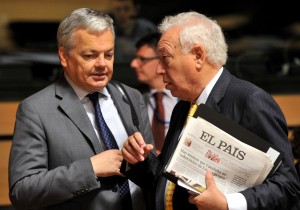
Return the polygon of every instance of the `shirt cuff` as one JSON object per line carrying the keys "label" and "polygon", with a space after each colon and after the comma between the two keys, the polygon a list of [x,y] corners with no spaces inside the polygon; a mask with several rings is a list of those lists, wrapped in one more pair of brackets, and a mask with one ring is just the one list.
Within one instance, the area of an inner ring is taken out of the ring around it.
{"label": "shirt cuff", "polygon": [[225,194],[225,198],[226,196],[228,206],[228,210],[247,210],[247,202],[244,196],[240,193],[234,193],[230,194]]}

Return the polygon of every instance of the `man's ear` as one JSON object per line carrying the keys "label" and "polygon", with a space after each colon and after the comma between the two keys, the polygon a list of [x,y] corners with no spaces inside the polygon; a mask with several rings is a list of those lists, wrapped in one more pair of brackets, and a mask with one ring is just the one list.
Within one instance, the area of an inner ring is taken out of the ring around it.
{"label": "man's ear", "polygon": [[67,56],[68,56],[66,51],[65,48],[61,47],[60,46],[58,51],[60,60],[62,66],[65,67],[67,66]]}
{"label": "man's ear", "polygon": [[205,52],[201,45],[195,45],[192,50],[194,57],[194,58],[196,62],[196,69],[201,69],[202,66],[205,58]]}

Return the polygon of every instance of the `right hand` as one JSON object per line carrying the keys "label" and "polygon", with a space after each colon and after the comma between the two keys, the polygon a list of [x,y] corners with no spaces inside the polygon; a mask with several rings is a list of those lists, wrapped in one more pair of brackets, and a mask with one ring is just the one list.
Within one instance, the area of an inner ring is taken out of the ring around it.
{"label": "right hand", "polygon": [[206,190],[202,193],[201,194],[196,196],[190,195],[189,198],[189,202],[196,205],[197,209],[200,210],[228,210],[228,206],[226,198],[224,194],[217,188],[214,178],[210,169],[208,169],[205,176],[206,186]]}
{"label": "right hand", "polygon": [[153,145],[149,144],[146,144],[140,132],[135,132],[133,135],[128,137],[128,138],[123,145],[122,150],[121,148],[122,154],[123,156],[126,161],[131,164],[134,164],[145,160],[145,159],[153,149]]}
{"label": "right hand", "polygon": [[117,149],[111,149],[102,152],[90,158],[91,160],[95,175],[95,176],[100,177],[106,177],[115,175],[124,176],[120,171],[121,163],[122,165],[123,157],[121,151]]}

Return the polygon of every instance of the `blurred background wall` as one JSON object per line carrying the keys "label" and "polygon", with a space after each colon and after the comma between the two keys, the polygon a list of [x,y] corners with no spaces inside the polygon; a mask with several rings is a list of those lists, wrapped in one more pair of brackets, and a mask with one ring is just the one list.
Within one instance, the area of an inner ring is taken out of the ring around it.
{"label": "blurred background wall", "polygon": [[106,12],[110,9],[110,0],[97,0],[99,1],[91,0],[1,0],[0,3],[0,49],[10,47],[14,44],[11,38],[11,33],[7,27],[9,23],[14,22],[58,22],[67,14],[76,8],[83,7],[89,7],[97,9]]}
{"label": "blurred background wall", "polygon": [[[173,15],[179,12],[194,10],[216,19],[223,29],[229,48],[229,58],[226,65],[229,71],[240,78],[248,80],[256,84],[272,94],[298,94],[300,90],[300,18],[297,1],[291,0],[280,1],[264,0],[229,0],[225,1],[213,0],[134,0],[140,3],[138,16],[132,18],[142,17],[151,21],[157,26],[166,15]],[[0,0],[0,101],[18,101],[39,90],[55,80],[61,70],[57,54],[56,37],[56,32],[58,25],[62,18],[73,10],[80,7],[88,7],[100,10],[106,13],[112,14],[112,0]],[[129,63],[115,63],[114,78],[131,86],[138,88],[140,84],[136,80],[135,73],[130,67]]]}

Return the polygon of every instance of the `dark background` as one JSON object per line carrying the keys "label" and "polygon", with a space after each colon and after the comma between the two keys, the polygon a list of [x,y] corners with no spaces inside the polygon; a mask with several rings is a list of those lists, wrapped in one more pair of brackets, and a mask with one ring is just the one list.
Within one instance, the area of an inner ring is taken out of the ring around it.
{"label": "dark background", "polygon": [[[146,18],[157,24],[167,15],[173,15],[179,12],[194,10],[214,18],[219,22],[222,27],[229,46],[229,57],[226,67],[234,74],[241,78],[251,81],[271,93],[293,93],[300,92],[300,17],[296,1],[290,0],[283,1],[235,0],[218,1],[206,0],[175,0],[171,1],[163,0],[140,0],[141,6],[139,16]],[[56,33],[59,21],[13,21],[8,24],[11,38],[15,45],[14,49],[2,49],[0,56],[0,100],[20,100],[42,88],[54,81],[61,70],[57,56]],[[136,80],[134,71],[130,68],[128,63],[115,63],[114,72],[114,78],[139,89],[140,85]]]}

